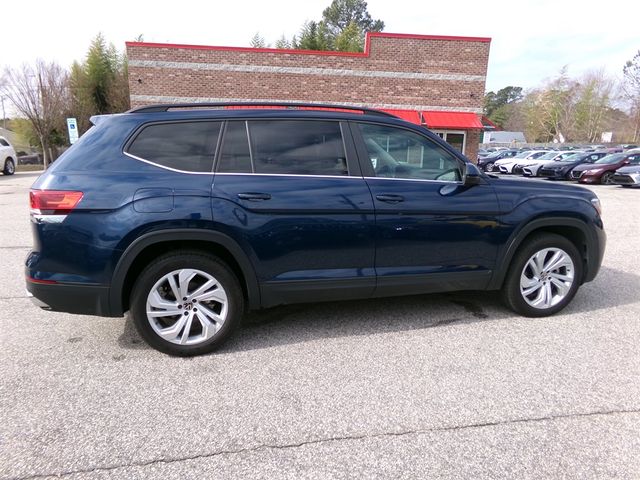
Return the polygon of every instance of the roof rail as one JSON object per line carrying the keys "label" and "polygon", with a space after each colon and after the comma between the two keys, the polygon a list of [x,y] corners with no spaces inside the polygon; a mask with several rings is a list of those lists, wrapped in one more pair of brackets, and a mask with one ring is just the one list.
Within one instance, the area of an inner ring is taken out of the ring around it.
{"label": "roof rail", "polygon": [[330,104],[287,102],[209,102],[205,103],[184,103],[158,104],[140,107],[129,110],[127,113],[144,113],[165,112],[174,109],[199,108],[211,108],[238,107],[281,107],[295,109],[324,109],[333,110],[356,111],[366,114],[394,117],[394,115],[380,110],[364,107]]}

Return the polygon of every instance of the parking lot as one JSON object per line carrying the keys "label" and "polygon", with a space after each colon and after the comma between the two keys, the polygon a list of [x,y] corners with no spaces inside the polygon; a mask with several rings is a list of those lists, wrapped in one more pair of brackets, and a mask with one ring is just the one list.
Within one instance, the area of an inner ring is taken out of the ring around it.
{"label": "parking lot", "polygon": [[0,294],[0,479],[63,477],[68,479],[337,478],[640,478],[640,220],[640,191],[610,186],[591,186],[602,200],[609,245],[599,277],[581,288],[572,304],[556,317],[535,319],[519,318],[502,306],[494,293],[461,293],[283,307],[251,314],[231,342],[215,354],[189,359],[167,357],[142,343],[129,320],[87,317],[40,311],[25,295],[22,264],[31,244],[27,191],[37,174],[0,175],[0,261],[3,290]]}

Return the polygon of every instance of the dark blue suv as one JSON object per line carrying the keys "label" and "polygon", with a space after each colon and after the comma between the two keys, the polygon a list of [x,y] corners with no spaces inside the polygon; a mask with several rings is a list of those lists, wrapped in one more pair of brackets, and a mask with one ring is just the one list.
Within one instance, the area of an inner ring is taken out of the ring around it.
{"label": "dark blue suv", "polygon": [[506,305],[526,317],[556,314],[570,302],[580,284],[593,280],[600,268],[605,244],[599,201],[593,193],[580,187],[489,177],[442,140],[425,129],[379,111],[338,106],[194,104],[148,106],[117,115],[94,117],[92,128],[35,182],[30,193],[34,248],[26,260],[27,288],[38,306],[56,311],[118,317],[129,311],[140,334],[151,346],[170,354],[193,355],[211,351],[227,339],[246,311],[290,303],[393,296],[460,290],[501,290]]}

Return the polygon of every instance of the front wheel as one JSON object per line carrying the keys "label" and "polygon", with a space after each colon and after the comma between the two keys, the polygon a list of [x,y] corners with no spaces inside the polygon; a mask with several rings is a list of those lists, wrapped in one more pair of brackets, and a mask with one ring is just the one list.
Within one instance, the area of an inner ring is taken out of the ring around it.
{"label": "front wheel", "polygon": [[15,165],[12,159],[8,158],[5,162],[3,170],[4,175],[13,175],[15,172]]}
{"label": "front wheel", "polygon": [[487,172],[493,172],[494,170],[494,163],[492,162],[488,162],[488,163],[484,165],[484,170]]}
{"label": "front wheel", "polygon": [[158,350],[171,355],[192,356],[211,352],[220,346],[231,334],[240,321],[244,310],[244,298],[238,280],[231,270],[217,258],[203,253],[184,251],[162,256],[148,266],[140,275],[134,286],[131,303],[131,314],[137,330],[147,343]]}
{"label": "front wheel", "polygon": [[580,254],[574,244],[566,238],[559,235],[547,233],[541,233],[532,237],[523,244],[512,260],[502,291],[502,297],[505,304],[514,311],[524,316],[531,317],[541,317],[555,314],[564,308],[573,298],[581,281],[583,270]]}
{"label": "front wheel", "polygon": [[609,185],[613,184],[613,176],[614,176],[613,172],[606,172],[602,175],[601,179],[601,183],[607,185]]}

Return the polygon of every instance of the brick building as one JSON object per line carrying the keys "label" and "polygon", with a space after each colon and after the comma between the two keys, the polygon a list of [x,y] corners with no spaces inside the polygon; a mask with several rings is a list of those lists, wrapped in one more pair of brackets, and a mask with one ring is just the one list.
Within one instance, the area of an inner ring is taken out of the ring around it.
{"label": "brick building", "polygon": [[482,128],[481,117],[490,42],[490,38],[429,36],[385,33],[368,33],[364,53],[288,50],[165,44],[134,42],[127,42],[131,101],[132,106],[170,102],[269,101],[326,103],[373,107],[389,111],[410,121],[424,125],[467,154],[469,158],[475,159]]}

